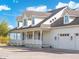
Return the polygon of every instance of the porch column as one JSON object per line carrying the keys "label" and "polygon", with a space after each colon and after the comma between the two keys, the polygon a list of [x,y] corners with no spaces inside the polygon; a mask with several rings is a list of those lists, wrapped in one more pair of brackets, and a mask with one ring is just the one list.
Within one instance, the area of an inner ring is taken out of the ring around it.
{"label": "porch column", "polygon": [[15,35],[16,44],[18,47],[18,40],[17,42],[18,38],[17,39],[18,36],[16,32]]}
{"label": "porch column", "polygon": [[32,33],[33,36],[32,37],[31,47],[34,47],[34,30]]}
{"label": "porch column", "polygon": [[25,36],[24,39],[27,40],[27,32],[25,32]]}
{"label": "porch column", "polygon": [[34,40],[34,32],[33,30],[33,35],[32,39]]}
{"label": "porch column", "polygon": [[24,36],[23,45],[26,46],[27,40],[27,32],[25,32]]}
{"label": "porch column", "polygon": [[41,29],[40,34],[41,46],[42,48],[43,42],[42,31]]}

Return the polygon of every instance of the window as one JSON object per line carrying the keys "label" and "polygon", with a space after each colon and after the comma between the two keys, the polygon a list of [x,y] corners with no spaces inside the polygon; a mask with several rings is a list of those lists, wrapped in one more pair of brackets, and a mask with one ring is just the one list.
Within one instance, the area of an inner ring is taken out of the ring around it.
{"label": "window", "polygon": [[17,40],[21,40],[21,35],[22,37],[21,33],[17,33],[16,36],[17,34]]}
{"label": "window", "polygon": [[69,34],[66,35],[69,36]]}
{"label": "window", "polygon": [[30,39],[32,39],[32,32],[28,32],[27,34],[27,38]]}
{"label": "window", "polygon": [[32,20],[30,16],[28,19],[28,20]]}
{"label": "window", "polygon": [[69,16],[65,15],[64,18],[64,24],[68,24],[69,22]]}
{"label": "window", "polygon": [[23,22],[22,21],[18,21],[18,27],[22,27],[23,26]]}
{"label": "window", "polygon": [[57,37],[55,35],[54,39],[57,40]]}
{"label": "window", "polygon": [[60,36],[69,36],[69,34],[60,34]]}
{"label": "window", "polygon": [[35,24],[34,17],[32,19],[32,24]]}
{"label": "window", "polygon": [[27,26],[27,21],[28,20],[24,19],[24,26]]}
{"label": "window", "polygon": [[56,19],[56,18],[57,17],[53,18]]}
{"label": "window", "polygon": [[54,21],[54,19],[51,20]]}
{"label": "window", "polygon": [[16,35],[15,34],[17,33],[10,33],[10,39],[12,40],[16,39]]}
{"label": "window", "polygon": [[63,36],[61,33],[60,36]]}
{"label": "window", "polygon": [[75,33],[76,36],[79,36],[79,33]]}

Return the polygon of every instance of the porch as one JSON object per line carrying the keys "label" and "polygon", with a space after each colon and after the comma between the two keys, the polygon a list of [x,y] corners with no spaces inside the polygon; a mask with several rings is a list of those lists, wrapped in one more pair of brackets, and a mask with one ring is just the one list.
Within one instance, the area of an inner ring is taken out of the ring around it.
{"label": "porch", "polygon": [[[46,35],[49,34],[50,30],[49,32],[50,29],[31,29],[25,30],[27,29],[23,30],[18,30],[20,31],[17,30],[13,32],[12,33],[14,33],[15,32],[15,37],[14,35],[15,39],[14,37],[13,41],[11,39],[12,43],[14,41],[16,42],[16,45],[23,45],[27,47],[40,47],[38,48],[45,47],[49,47],[50,46],[49,37]],[[11,34],[11,33],[10,33],[10,34]]]}

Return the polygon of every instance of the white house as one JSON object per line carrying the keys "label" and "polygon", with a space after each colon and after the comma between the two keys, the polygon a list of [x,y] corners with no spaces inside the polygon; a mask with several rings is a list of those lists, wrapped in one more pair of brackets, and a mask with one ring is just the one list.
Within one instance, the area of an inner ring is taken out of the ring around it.
{"label": "white house", "polygon": [[27,47],[36,47],[40,48],[45,47],[50,47],[55,48],[66,49],[79,50],[79,10],[74,10],[70,9],[67,7],[61,7],[63,8],[59,8],[48,12],[38,12],[30,11],[26,11],[21,15],[23,16],[18,16],[17,19],[17,27],[11,30],[10,33],[10,39],[11,37],[10,44],[13,45],[23,45]]}

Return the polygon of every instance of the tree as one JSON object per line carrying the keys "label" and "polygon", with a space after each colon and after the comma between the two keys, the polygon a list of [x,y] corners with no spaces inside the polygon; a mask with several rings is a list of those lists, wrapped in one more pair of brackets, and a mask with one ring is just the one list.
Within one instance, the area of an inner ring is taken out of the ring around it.
{"label": "tree", "polygon": [[8,27],[8,23],[6,21],[2,21],[1,23],[0,21],[0,36],[7,36],[9,30]]}
{"label": "tree", "polygon": [[0,21],[0,43],[7,43],[9,41],[8,32],[9,31],[8,24],[6,21],[2,21],[1,23]]}

